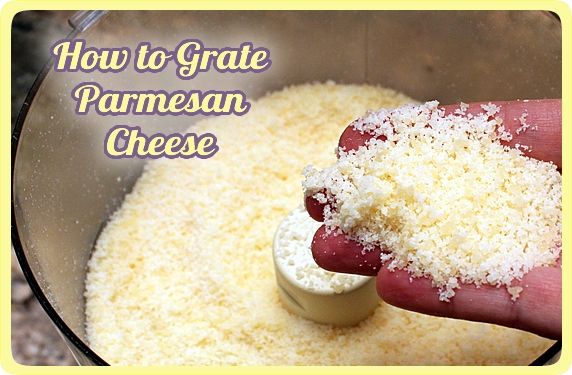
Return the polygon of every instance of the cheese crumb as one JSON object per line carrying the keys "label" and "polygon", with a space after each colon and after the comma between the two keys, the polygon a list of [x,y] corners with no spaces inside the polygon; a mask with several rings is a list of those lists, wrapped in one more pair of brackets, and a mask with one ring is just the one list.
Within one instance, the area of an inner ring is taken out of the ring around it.
{"label": "cheese crumb", "polygon": [[454,111],[455,114],[464,115],[465,115],[469,107],[469,105],[463,102],[462,101],[459,105],[459,108]]}
{"label": "cheese crumb", "polygon": [[511,286],[513,287],[508,287],[507,290],[511,296],[511,300],[514,301],[516,301],[520,295],[520,294],[523,290],[523,288],[519,286]]}
{"label": "cheese crumb", "polygon": [[434,100],[421,105],[408,105],[392,110],[369,112],[352,123],[355,129],[386,140],[372,139],[359,149],[347,152],[339,149],[339,160],[332,166],[320,171],[312,167],[304,169],[306,195],[326,192],[325,224],[330,231],[341,231],[370,250],[377,246],[391,250],[382,259],[389,269],[406,269],[414,277],[428,276],[438,288],[440,301],[449,301],[461,283],[484,284],[509,286],[514,279],[519,279],[533,267],[553,265],[560,255],[561,223],[561,176],[553,163],[539,161],[525,156],[521,150],[529,150],[528,146],[520,145],[515,150],[501,144],[506,135],[498,132],[503,128],[501,119],[496,117],[501,108],[493,104],[482,105],[483,113],[470,118],[461,114],[446,115]]}
{"label": "cheese crumb", "polygon": [[[530,126],[526,121],[528,115],[527,111],[526,111],[522,113],[518,120],[520,124],[520,127],[516,129],[516,134],[518,135],[525,132]],[[536,125],[534,130],[537,130],[537,126]]]}

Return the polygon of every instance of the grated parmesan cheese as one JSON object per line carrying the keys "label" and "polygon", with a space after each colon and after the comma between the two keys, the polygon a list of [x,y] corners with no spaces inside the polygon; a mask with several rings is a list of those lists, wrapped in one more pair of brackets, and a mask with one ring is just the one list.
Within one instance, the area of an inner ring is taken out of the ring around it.
{"label": "grated parmesan cheese", "polygon": [[440,300],[449,301],[461,283],[487,284],[508,287],[514,279],[519,279],[533,267],[554,265],[561,252],[561,177],[554,164],[525,157],[521,150],[529,151],[529,146],[519,145],[514,149],[501,145],[500,140],[508,137],[500,119],[494,117],[501,109],[490,103],[482,106],[484,113],[470,118],[459,113],[446,116],[435,101],[419,105],[406,105],[396,109],[371,112],[353,122],[354,129],[379,137],[384,136],[388,141],[373,139],[356,151],[339,150],[339,160],[332,166],[321,171],[309,166],[304,170],[306,194],[327,191],[325,222],[329,231],[337,230],[362,243],[367,251],[378,245],[391,251],[381,257],[389,269],[405,269],[415,277],[428,276],[439,289]]}
{"label": "grated parmesan cheese", "polygon": [[311,160],[321,168],[336,161],[332,149],[346,124],[370,108],[394,108],[412,100],[393,91],[376,87],[327,83],[290,87],[257,100],[245,116],[211,118],[193,125],[193,131],[215,133],[221,148],[215,157],[207,160],[158,160],[150,162],[119,210],[112,216],[99,237],[89,264],[86,282],[86,332],[91,347],[112,365],[385,365],[488,364],[509,365],[528,364],[554,342],[535,335],[491,325],[432,317],[406,311],[381,303],[372,315],[355,327],[338,328],[311,322],[285,310],[279,300],[272,258],[272,242],[276,227],[287,213],[300,202],[300,170]]}
{"label": "grated parmesan cheese", "polygon": [[516,301],[520,295],[520,293],[524,290],[522,287],[518,286],[510,286],[512,287],[507,287],[507,290],[511,296],[511,300]]}
{"label": "grated parmesan cheese", "polygon": [[[525,112],[518,118],[518,120],[520,124],[519,128],[516,129],[516,134],[518,135],[525,132],[530,126],[526,121],[528,114],[529,113]],[[536,125],[535,128],[537,129]]]}

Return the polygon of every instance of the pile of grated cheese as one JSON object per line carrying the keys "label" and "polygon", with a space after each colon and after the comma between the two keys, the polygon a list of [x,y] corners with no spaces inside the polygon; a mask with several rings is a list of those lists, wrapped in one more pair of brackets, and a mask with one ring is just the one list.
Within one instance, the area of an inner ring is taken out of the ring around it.
{"label": "pile of grated cheese", "polygon": [[315,233],[322,224],[311,218],[302,205],[290,212],[278,227],[274,241],[275,261],[284,274],[288,275],[291,280],[295,280],[300,287],[308,291],[340,294],[371,278],[370,277],[332,272],[323,269],[318,266],[313,258],[311,250],[311,244]]}
{"label": "pile of grated cheese", "polygon": [[554,164],[529,158],[520,150],[503,145],[501,140],[510,140],[512,135],[504,129],[501,118],[494,117],[500,109],[492,104],[484,105],[481,115],[467,115],[465,105],[449,116],[434,101],[419,105],[409,104],[396,109],[370,112],[352,123],[355,129],[376,136],[357,150],[339,152],[340,157],[333,166],[320,171],[310,166],[304,170],[306,193],[326,204],[325,220],[328,230],[340,231],[363,244],[366,251],[376,246],[389,250],[380,256],[389,269],[405,269],[414,277],[428,276],[438,288],[440,301],[449,301],[461,283],[504,285],[516,300],[520,291],[510,284],[535,267],[554,265],[561,254],[561,175]]}
{"label": "pile of grated cheese", "polygon": [[90,347],[113,365],[220,365],[224,364],[271,365],[387,365],[482,364],[527,365],[554,342],[531,334],[497,326],[425,316],[395,308],[382,302],[371,317],[354,327],[338,328],[314,323],[286,311],[279,300],[272,258],[272,240],[277,227],[290,210],[300,204],[300,172],[310,159],[322,169],[336,161],[332,149],[346,125],[369,108],[394,108],[412,100],[393,91],[376,87],[327,83],[290,87],[262,98],[252,104],[252,110],[245,116],[212,118],[194,125],[191,131],[215,133],[221,150],[209,160],[158,160],[150,162],[133,189],[102,231],[89,264],[86,282],[86,330]]}

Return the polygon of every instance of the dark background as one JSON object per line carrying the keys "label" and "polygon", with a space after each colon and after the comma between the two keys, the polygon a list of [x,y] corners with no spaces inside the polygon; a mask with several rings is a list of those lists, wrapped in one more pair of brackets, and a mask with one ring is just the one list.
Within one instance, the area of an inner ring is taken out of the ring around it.
{"label": "dark background", "polygon": [[[50,47],[53,42],[66,36],[71,30],[67,23],[67,19],[74,13],[70,11],[26,11],[16,15],[12,22],[11,53],[11,90],[12,106],[11,119],[13,128],[21,107],[31,86],[39,73],[48,60]],[[19,363],[29,365],[76,365],[74,359],[56,330],[32,293],[24,278],[14,254],[12,252],[12,284],[11,323],[12,353],[15,360]]]}

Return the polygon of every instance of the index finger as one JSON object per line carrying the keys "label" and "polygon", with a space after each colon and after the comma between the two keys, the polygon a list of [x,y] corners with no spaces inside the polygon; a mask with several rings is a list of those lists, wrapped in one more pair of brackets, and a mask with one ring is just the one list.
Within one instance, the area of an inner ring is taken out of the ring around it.
{"label": "index finger", "polygon": [[[560,99],[543,99],[537,100],[502,101],[469,103],[465,113],[475,115],[485,112],[481,106],[491,103],[499,107],[500,112],[494,116],[502,119],[506,130],[512,134],[513,139],[506,143],[513,148],[518,144],[530,147],[530,151],[526,155],[539,160],[551,161],[561,168],[562,120]],[[372,136],[366,133],[361,133],[350,124],[340,136],[339,146],[346,151],[354,150],[365,144]],[[459,105],[448,105],[442,107],[446,114],[451,114],[460,108]]]}

